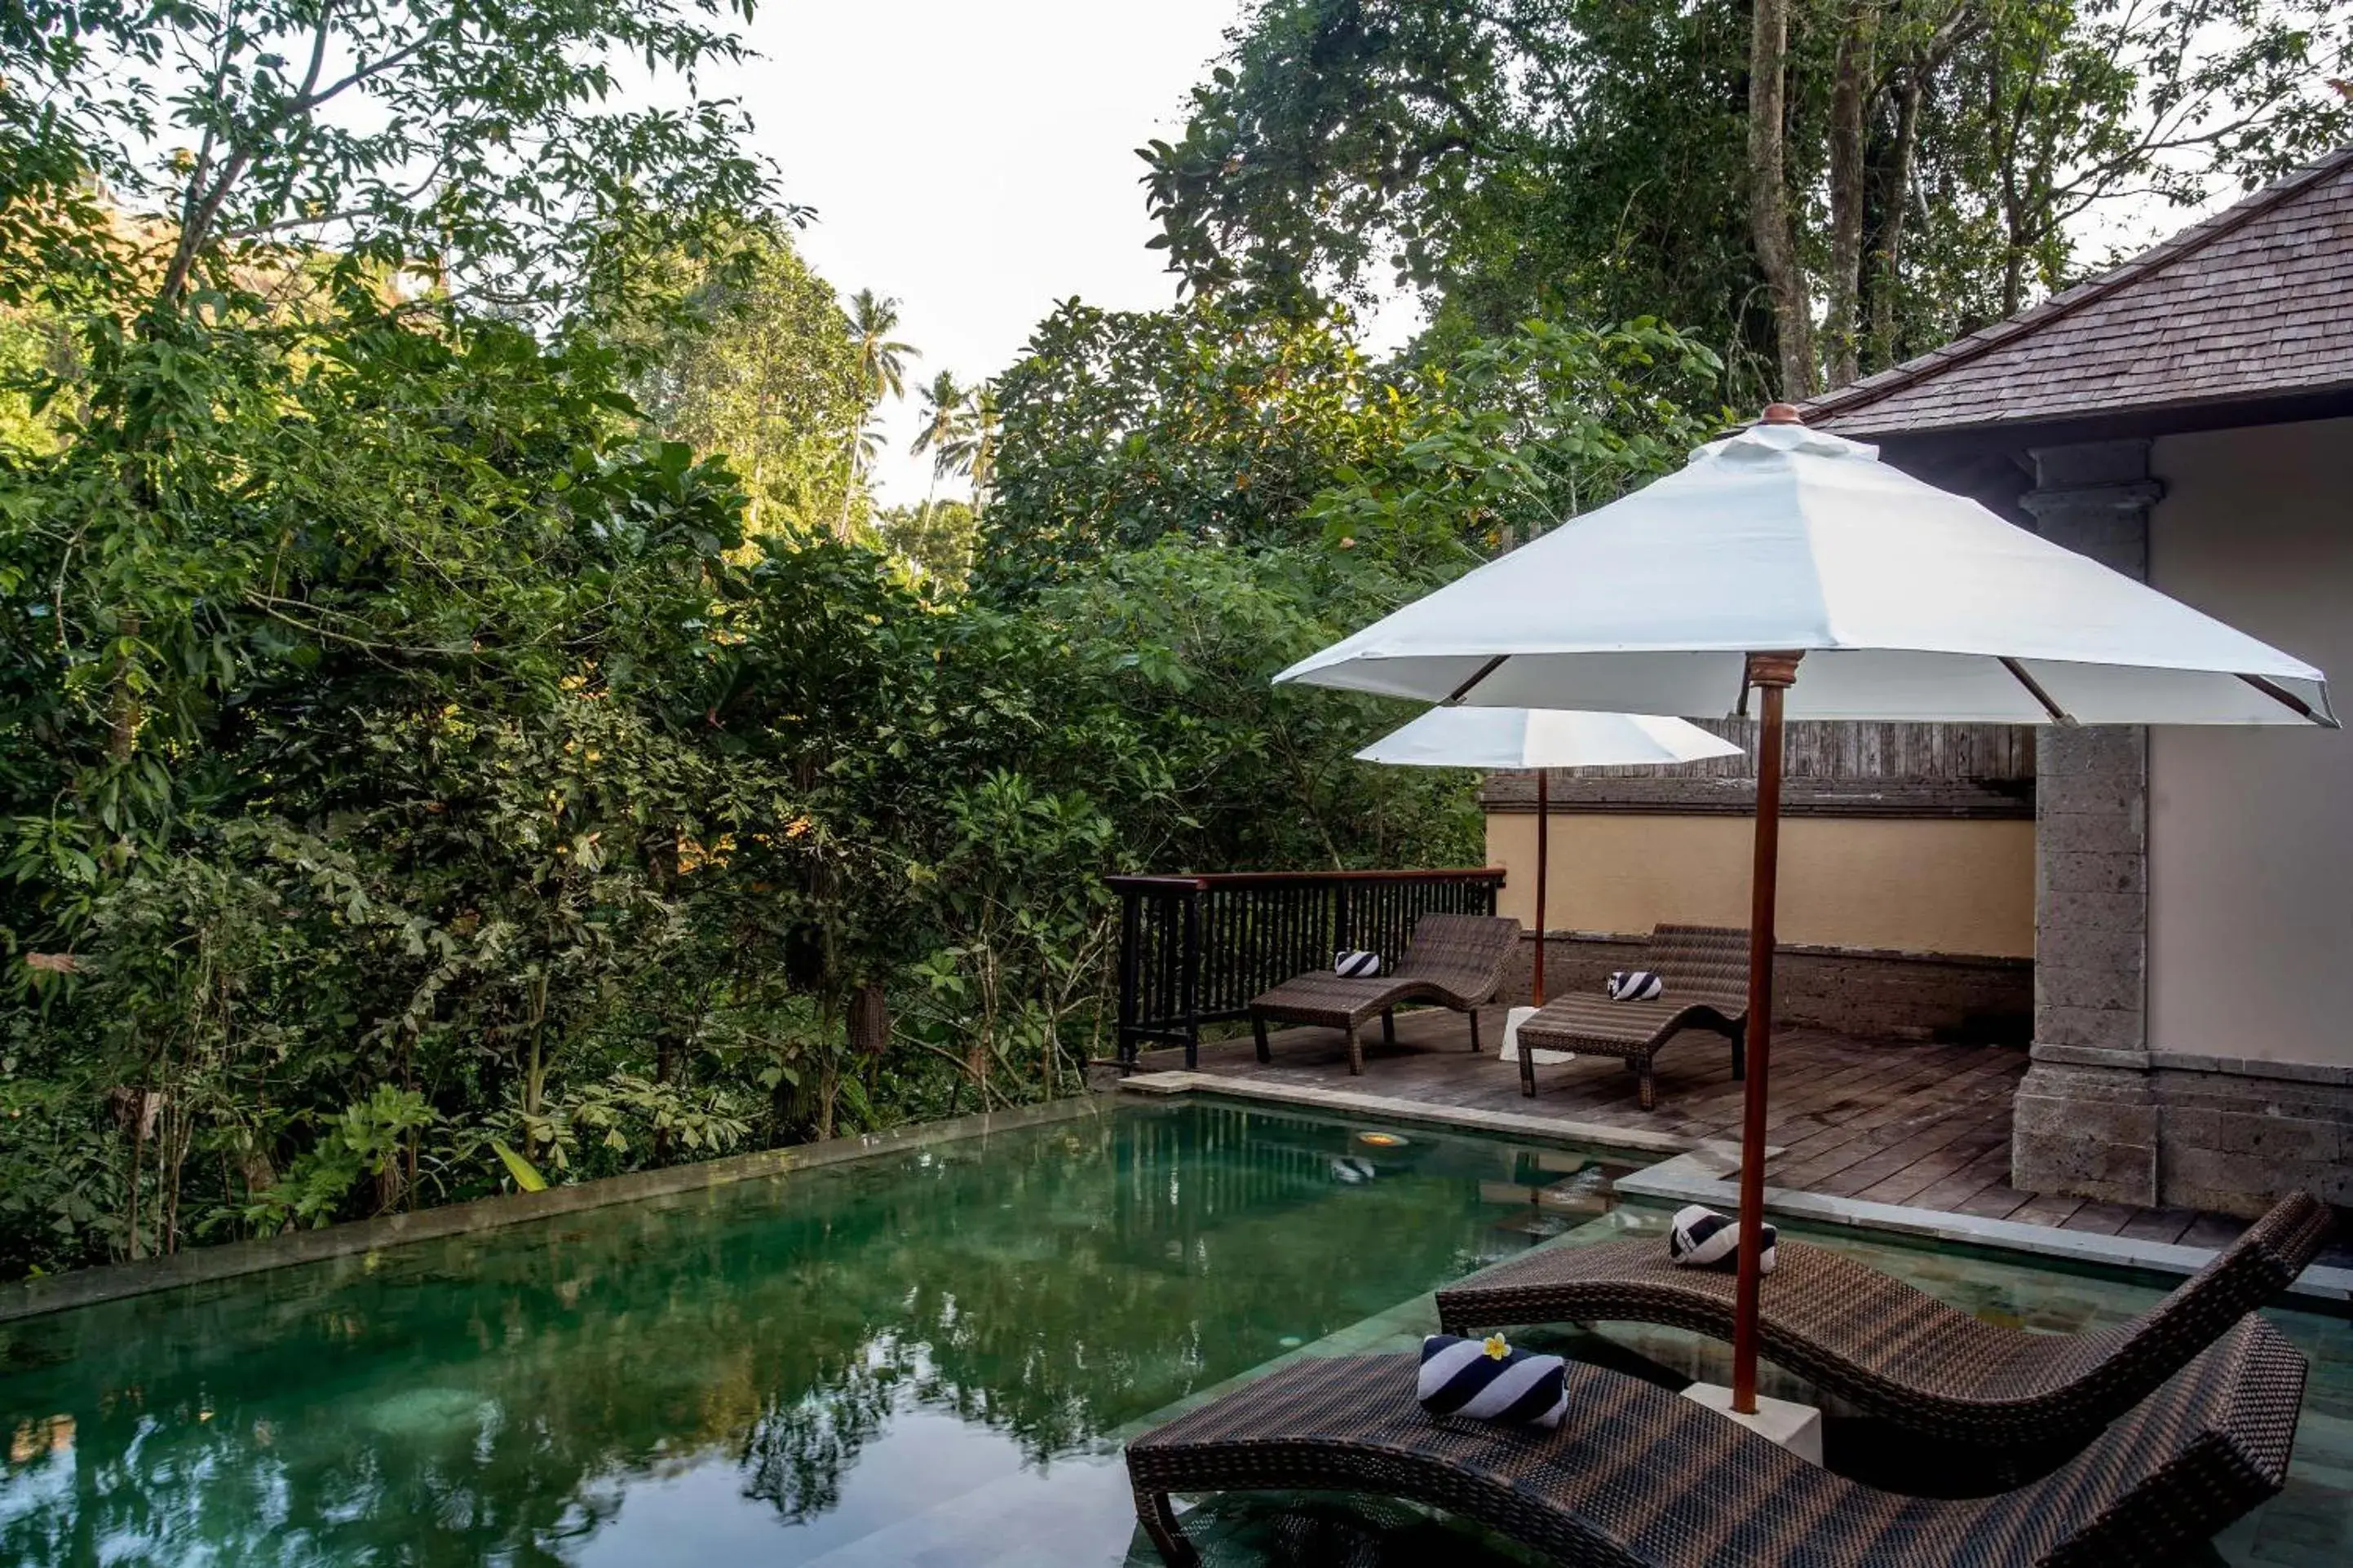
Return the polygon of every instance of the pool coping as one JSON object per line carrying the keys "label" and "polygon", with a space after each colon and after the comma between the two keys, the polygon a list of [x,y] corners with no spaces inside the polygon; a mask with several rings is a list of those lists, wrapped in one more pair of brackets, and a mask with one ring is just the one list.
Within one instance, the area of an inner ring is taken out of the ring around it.
{"label": "pool coping", "polygon": [[1242,1103],[1268,1103],[1297,1109],[1553,1142],[1660,1157],[1686,1155],[1700,1146],[1700,1141],[1676,1135],[1609,1124],[1390,1099],[1376,1095],[1303,1085],[1241,1080],[1216,1074],[1176,1069],[1131,1075],[1116,1086],[1124,1092],[1159,1097],[1199,1096]]}
{"label": "pool coping", "polygon": [[0,1285],[0,1324],[157,1292],[531,1222],[618,1205],[849,1163],[891,1152],[1107,1112],[1116,1097],[1090,1092],[1038,1104],[741,1154],[544,1189],[460,1202],[407,1213],[192,1249],[166,1257],[104,1265]]}
{"label": "pool coping", "polygon": [[[1770,1186],[1766,1189],[1766,1212],[1821,1226],[1966,1245],[2069,1261],[2184,1276],[2195,1273],[2217,1255],[2209,1249],[1852,1198]],[[1702,1157],[1687,1153],[1613,1181],[1613,1189],[1621,1198],[1737,1207],[1737,1185],[1719,1175]],[[2283,1302],[2322,1307],[2340,1316],[2353,1301],[2353,1269],[2313,1265],[2288,1289]]]}

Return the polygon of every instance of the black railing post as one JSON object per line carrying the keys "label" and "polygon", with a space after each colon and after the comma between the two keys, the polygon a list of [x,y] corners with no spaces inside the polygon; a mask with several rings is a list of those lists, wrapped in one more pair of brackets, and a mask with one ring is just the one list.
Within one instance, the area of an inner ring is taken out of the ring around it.
{"label": "black railing post", "polygon": [[1200,903],[1203,890],[1197,887],[1187,891],[1184,899],[1183,960],[1181,988],[1181,1009],[1184,1019],[1187,1068],[1194,1070],[1198,1065],[1200,1012],[1198,985],[1200,974]]}
{"label": "black railing post", "polygon": [[1140,930],[1140,893],[1133,889],[1120,889],[1122,906],[1118,981],[1119,990],[1116,1056],[1122,1072],[1132,1071],[1135,1066],[1139,1045],[1136,1029],[1139,1023]]}

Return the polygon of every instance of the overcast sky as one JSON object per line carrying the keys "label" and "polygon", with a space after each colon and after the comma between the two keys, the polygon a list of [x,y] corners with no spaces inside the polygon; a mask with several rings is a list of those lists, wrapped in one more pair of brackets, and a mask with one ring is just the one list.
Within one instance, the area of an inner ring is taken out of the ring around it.
{"label": "overcast sky", "polygon": [[1054,301],[1076,294],[1107,308],[1156,308],[1174,301],[1174,282],[1151,250],[1134,147],[1181,127],[1185,96],[1217,54],[1240,0],[767,0],[748,34],[765,59],[712,88],[742,97],[757,122],[756,146],[782,165],[786,195],[818,210],[802,242],[807,258],[844,297],[865,286],[902,300],[904,338],[921,350],[905,404],[884,405],[889,454],[877,477],[885,501],[921,500],[929,479],[928,463],[905,456],[915,425],[913,381],[945,368],[970,381],[1003,371]]}

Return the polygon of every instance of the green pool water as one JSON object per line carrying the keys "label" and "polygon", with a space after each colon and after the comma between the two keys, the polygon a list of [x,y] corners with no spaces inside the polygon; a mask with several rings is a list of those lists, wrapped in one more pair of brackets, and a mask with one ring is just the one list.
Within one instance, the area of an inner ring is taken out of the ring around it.
{"label": "green pool water", "polygon": [[[0,1325],[0,1564],[1118,1564],[1135,1542],[1116,1447],[1124,1428],[1293,1350],[1383,1321],[1431,1289],[1603,1210],[1609,1168],[1573,1153],[1414,1132],[1377,1148],[1357,1128],[1209,1104],[1103,1110],[828,1167]],[[1313,1510],[1261,1530],[1230,1520],[1222,1561],[1362,1560],[1360,1546],[1318,1544]],[[1385,1561],[1422,1561],[1426,1521],[1365,1516],[1330,1528],[1386,1538]]]}

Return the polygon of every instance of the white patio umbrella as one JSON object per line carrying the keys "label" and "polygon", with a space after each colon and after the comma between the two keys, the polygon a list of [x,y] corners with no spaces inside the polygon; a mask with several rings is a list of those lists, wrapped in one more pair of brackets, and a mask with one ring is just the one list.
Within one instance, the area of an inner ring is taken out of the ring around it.
{"label": "white patio umbrella", "polygon": [[1535,771],[1537,797],[1535,910],[1536,938],[1533,961],[1533,1003],[1540,1008],[1546,1001],[1545,942],[1548,847],[1548,769],[1618,765],[1674,764],[1740,753],[1737,745],[1679,719],[1641,715],[1492,707],[1439,707],[1429,711],[1355,753],[1357,760],[1393,764]]}
{"label": "white patio umbrella", "polygon": [[1758,425],[1698,450],[1684,469],[1570,522],[1293,666],[1276,679],[1459,703],[1716,716],[1746,713],[1756,692],[1759,730],[1733,1409],[1753,1414],[1783,718],[2035,723],[2317,724],[2336,729],[2321,671],[2137,582],[1877,461],[1875,448],[1804,427],[1795,408],[1777,404]]}

